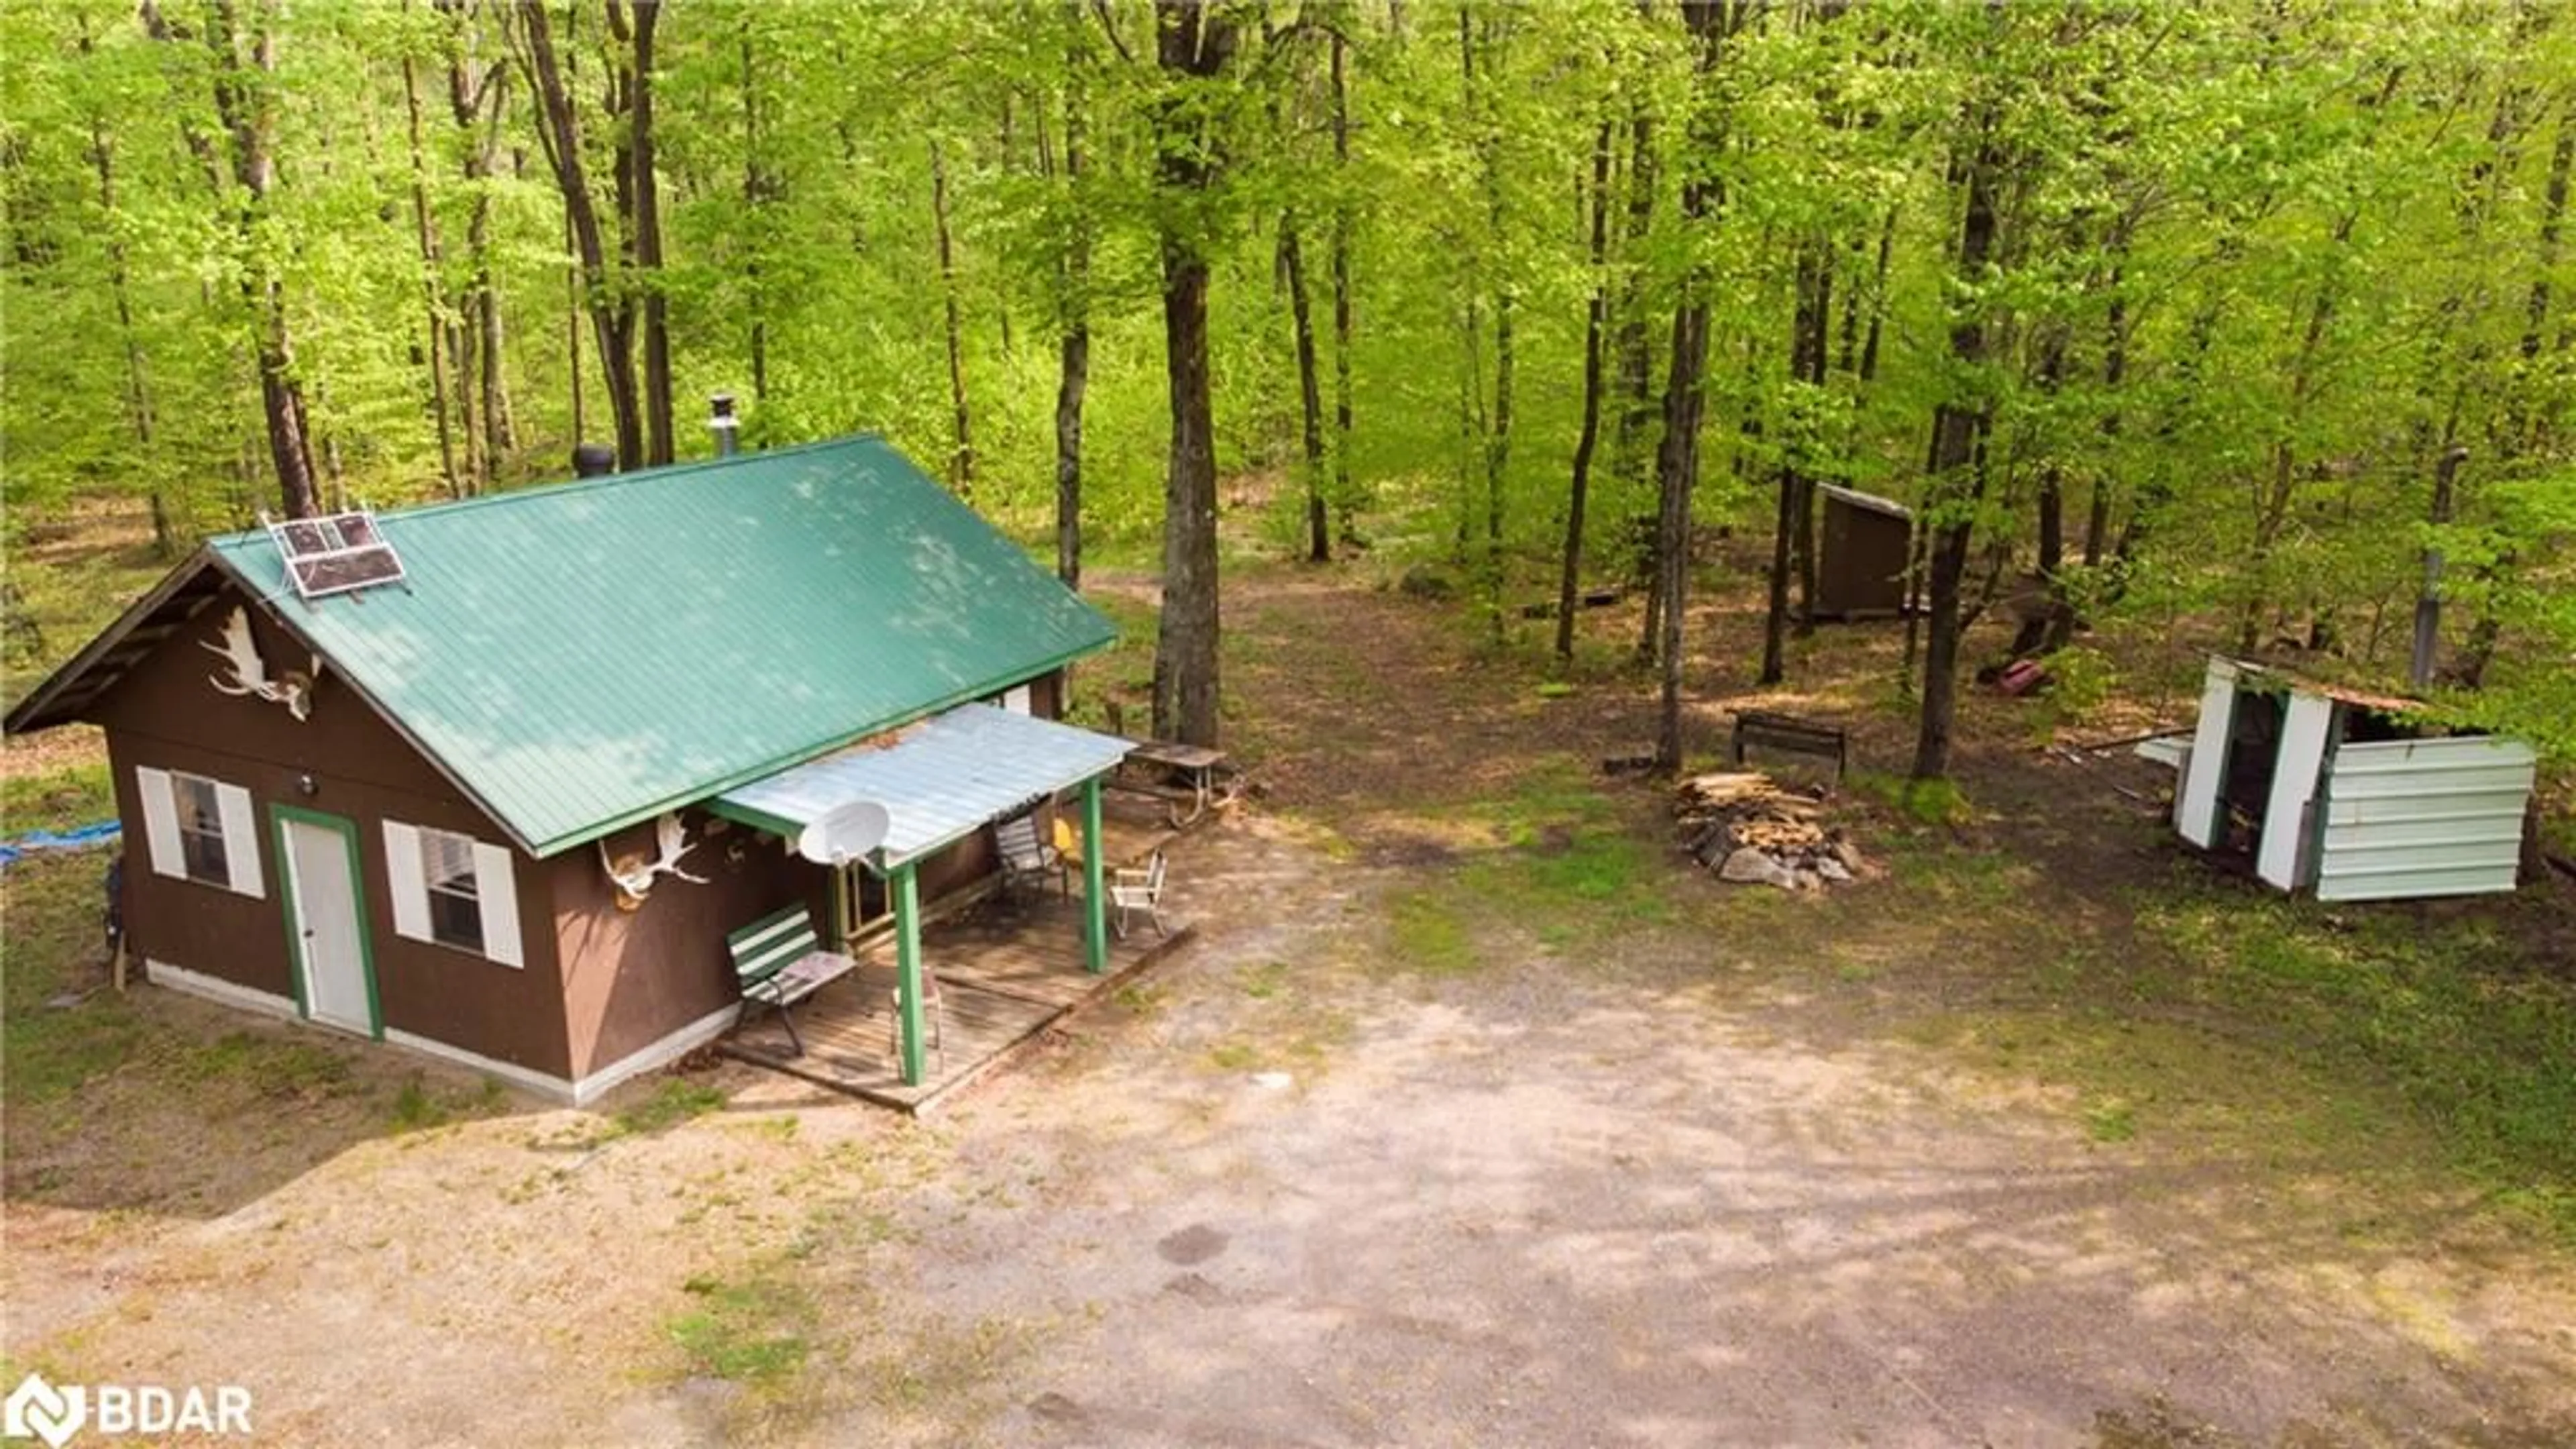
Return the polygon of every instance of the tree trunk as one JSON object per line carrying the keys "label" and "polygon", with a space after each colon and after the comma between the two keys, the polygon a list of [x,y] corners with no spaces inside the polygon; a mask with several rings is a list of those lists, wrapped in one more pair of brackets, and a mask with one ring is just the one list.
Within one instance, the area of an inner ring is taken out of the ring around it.
{"label": "tree trunk", "polygon": [[1591,467],[1598,438],[1609,296],[1607,275],[1609,195],[1615,126],[1606,118],[1598,126],[1590,176],[1589,209],[1589,259],[1594,277],[1587,312],[1580,428],[1573,458],[1557,605],[1555,653],[1560,660],[1571,660]]}
{"label": "tree trunk", "polygon": [[1876,375],[1883,325],[1887,310],[1887,285],[1894,237],[1898,218],[1898,209],[1891,206],[1883,223],[1878,243],[1865,337],[1856,366],[1851,368],[1861,391],[1865,394]]}
{"label": "tree trunk", "polygon": [[[1167,220],[1160,239],[1168,387],[1172,427],[1165,499],[1162,608],[1154,674],[1154,730],[1162,738],[1213,747],[1219,738],[1219,597],[1216,496],[1208,344],[1209,239]],[[1206,134],[1210,119],[1189,93],[1227,71],[1237,36],[1229,12],[1180,0],[1156,0],[1157,60],[1166,88],[1152,112],[1158,183],[1176,203],[1195,202],[1213,183],[1223,163],[1217,138]]]}
{"label": "tree trunk", "polygon": [[[1769,572],[1760,684],[1777,684],[1785,677],[1785,639],[1794,620],[1801,635],[1811,632],[1815,582],[1812,485],[1800,455],[1816,441],[1807,436],[1812,409],[1792,403],[1781,443],[1783,460],[1778,475],[1772,562]],[[1789,363],[1789,397],[1799,400],[1806,388],[1821,391],[1824,382],[1831,311],[1829,243],[1813,237],[1799,248]],[[1790,592],[1795,583],[1798,602],[1793,616]]]}
{"label": "tree trunk", "polygon": [[[2332,282],[2321,281],[2311,303],[2300,346],[2293,362],[2289,408],[2273,446],[2268,484],[2257,487],[2248,594],[2240,609],[2236,645],[2239,653],[2250,654],[2258,647],[2261,616],[2269,598],[2270,559],[2289,514],[2297,483],[2296,436],[2314,390],[2319,353],[2337,307],[2337,294]],[[2347,241],[2360,213],[2358,206],[2345,213],[2332,235],[2338,247]]]}
{"label": "tree trunk", "polygon": [[[464,143],[463,173],[473,198],[466,229],[471,273],[463,291],[452,298],[460,415],[469,415],[470,487],[488,488],[517,443],[505,378],[501,300],[493,280],[492,200],[491,185],[499,126],[506,106],[509,72],[496,64],[475,72],[465,49],[468,33],[461,0],[438,0],[452,15],[448,75],[450,110]],[[470,409],[462,401],[466,396],[476,400]]]}
{"label": "tree trunk", "polygon": [[[2007,654],[2014,660],[2051,651],[2055,646],[2050,641],[2071,635],[2073,612],[2065,587],[2064,466],[2053,445],[2041,469],[2036,508],[2038,586],[2045,596],[2040,607],[2024,614]],[[2065,323],[2051,323],[2041,341],[2038,368],[2041,394],[2052,404],[2062,388],[2068,333]]]}
{"label": "tree trunk", "polygon": [[972,440],[972,420],[965,366],[961,307],[955,269],[943,148],[934,140],[929,149],[933,186],[933,214],[939,272],[943,296],[945,343],[952,404],[953,445],[949,470],[950,483],[961,498],[972,500],[975,483],[975,458]]}
{"label": "tree trunk", "polygon": [[1499,641],[1503,632],[1506,564],[1503,535],[1509,455],[1513,417],[1514,346],[1513,319],[1515,300],[1507,287],[1496,297],[1496,360],[1494,408],[1485,461],[1486,481],[1486,522],[1483,570],[1486,578],[1489,613],[1494,637]]}
{"label": "tree trunk", "polygon": [[1350,268],[1350,221],[1347,195],[1349,156],[1349,116],[1345,34],[1337,26],[1329,37],[1331,116],[1336,182],[1330,242],[1335,364],[1335,429],[1332,449],[1333,493],[1339,528],[1346,543],[1358,542],[1355,515],[1358,505],[1350,474],[1350,456],[1354,419],[1351,354],[1353,326]]}
{"label": "tree trunk", "polygon": [[[1796,601],[1792,622],[1797,637],[1813,634],[1817,571],[1817,544],[1815,532],[1815,479],[1811,466],[1798,469],[1792,509],[1791,544]],[[1824,397],[1829,361],[1828,340],[1831,323],[1833,270],[1831,244],[1820,239],[1813,246],[1813,297],[1804,320],[1804,380],[1816,400]],[[1795,440],[1799,448],[1812,449],[1822,442],[1813,435],[1813,417],[1801,417],[1801,429]],[[1800,360],[1793,346],[1793,374]]]}
{"label": "tree trunk", "polygon": [[[1647,244],[1651,230],[1656,179],[1651,113],[1643,96],[1633,102],[1628,139],[1627,203],[1622,232],[1623,285],[1614,310],[1619,319],[1612,351],[1616,360],[1618,408],[1613,443],[1614,471],[1628,497],[1645,486],[1649,457],[1643,441],[1653,415],[1652,362],[1642,290],[1633,260]],[[1636,659],[1650,665],[1657,657],[1661,634],[1661,593],[1654,545],[1655,529],[1635,527],[1641,520],[1628,518],[1631,556],[1628,560],[1631,581],[1647,586]]]}
{"label": "tree trunk", "polygon": [[675,461],[674,414],[656,154],[657,141],[653,108],[656,35],[662,0],[633,0],[633,68],[630,146],[635,254],[642,272],[643,378],[649,464],[662,465]]}
{"label": "tree trunk", "polygon": [[[1701,263],[1686,277],[1675,313],[1658,461],[1657,591],[1661,598],[1657,649],[1661,674],[1661,702],[1656,764],[1665,773],[1678,771],[1683,759],[1681,712],[1684,628],[1691,553],[1692,495],[1697,475],[1709,333],[1706,267]],[[1706,80],[1718,67],[1732,7],[1718,0],[1683,0],[1684,22],[1698,43],[1698,109],[1690,136],[1698,167],[1682,185],[1681,212],[1686,228],[1711,224],[1725,200],[1720,184],[1705,169],[1724,148],[1724,125]]]}
{"label": "tree trunk", "polygon": [[422,296],[427,347],[427,372],[443,481],[450,497],[462,497],[467,493],[458,467],[448,392],[447,329],[441,317],[440,245],[429,199],[421,104],[415,64],[408,54],[401,61],[406,110],[415,238],[422,271]]}
{"label": "tree trunk", "polygon": [[256,233],[257,218],[266,208],[276,178],[273,151],[275,50],[274,15],[265,15],[249,38],[250,55],[242,57],[233,0],[212,0],[206,38],[215,60],[214,95],[219,119],[230,140],[233,177],[240,197],[234,211],[235,237],[247,264],[240,287],[253,318],[253,348],[260,380],[264,423],[284,513],[295,518],[318,512],[306,408],[294,365],[282,280],[273,261],[263,257]]}
{"label": "tree trunk", "polygon": [[[2117,257],[2126,253],[2127,231],[2125,225],[2114,232],[2115,259],[2111,265],[2102,375],[2105,404],[2097,429],[2109,460],[2124,429],[2120,390],[2125,379],[2128,335],[2123,268]],[[2097,471],[2092,484],[2083,554],[2083,563],[2089,572],[2103,564],[2108,535],[2113,489],[2108,471]],[[2066,638],[2056,639],[2051,648],[2064,647]]]}
{"label": "tree trunk", "polygon": [[1296,215],[1293,208],[1282,217],[1278,254],[1290,296],[1294,346],[1300,390],[1309,562],[1322,563],[1330,561],[1330,529],[1324,486],[1326,455],[1315,341]]}
{"label": "tree trunk", "polygon": [[766,166],[761,121],[758,62],[752,30],[746,28],[739,43],[744,121],[744,160],[743,193],[746,215],[752,218],[753,247],[743,267],[748,319],[747,348],[755,405],[768,397],[768,328],[769,298],[761,262],[770,237],[760,213],[776,199],[781,188],[777,175]]}
{"label": "tree trunk", "polygon": [[[539,136],[562,196],[578,264],[582,306],[589,316],[614,424],[620,467],[641,467],[645,460],[645,441],[636,390],[631,330],[618,305],[598,215],[583,166],[578,120],[557,61],[547,9],[542,0],[521,0],[519,11],[526,42],[523,61],[540,109]],[[578,380],[580,374],[577,355],[574,368],[577,430],[579,413]]]}
{"label": "tree trunk", "polygon": [[[123,240],[116,186],[114,149],[103,112],[91,110],[87,118],[90,143],[87,154],[97,179],[101,214],[106,223],[111,290],[124,369],[123,409],[148,476],[159,476],[149,465],[154,429],[148,373],[134,322],[129,264]],[[155,553],[165,561],[175,560],[179,547],[163,491],[156,483],[149,495]],[[80,20],[79,48],[84,57],[94,53],[94,44],[85,18]]]}
{"label": "tree trunk", "polygon": [[[1910,775],[1917,780],[1941,778],[1947,774],[1955,712],[1957,673],[1963,624],[1960,598],[1974,530],[1973,508],[1987,486],[1982,466],[1973,466],[1987,418],[1980,409],[1946,399],[1936,407],[1930,456],[1932,506],[1923,511],[1935,520],[1926,552],[1928,600],[1918,738]],[[1964,166],[1965,206],[1952,275],[1968,283],[1979,279],[1997,247],[1996,185],[2001,164],[1993,134],[1996,121],[1990,102],[1975,117]],[[1964,310],[1953,317],[1949,330],[1950,354],[1960,371],[1971,373],[1985,365],[1989,341],[1983,318]]]}
{"label": "tree trunk", "polygon": [[1081,512],[1083,425],[1090,350],[1088,294],[1092,245],[1083,189],[1087,120],[1086,53],[1081,39],[1087,22],[1081,0],[1065,0],[1067,79],[1064,118],[1064,179],[1073,201],[1074,220],[1059,267],[1060,332],[1060,371],[1055,413],[1056,463],[1056,535],[1058,576],[1068,588],[1079,587],[1081,567]]}

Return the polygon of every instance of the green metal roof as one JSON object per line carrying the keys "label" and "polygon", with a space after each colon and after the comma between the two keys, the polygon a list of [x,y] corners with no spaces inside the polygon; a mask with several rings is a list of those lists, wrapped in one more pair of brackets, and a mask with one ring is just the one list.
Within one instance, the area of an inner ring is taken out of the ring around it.
{"label": "green metal roof", "polygon": [[406,582],[308,602],[297,596],[265,531],[212,540],[209,551],[327,659],[316,713],[330,709],[334,684],[359,691],[534,853],[545,856],[807,759],[852,740],[1048,672],[1113,640],[1111,624],[881,439],[864,436],[383,514],[378,521],[406,568]]}

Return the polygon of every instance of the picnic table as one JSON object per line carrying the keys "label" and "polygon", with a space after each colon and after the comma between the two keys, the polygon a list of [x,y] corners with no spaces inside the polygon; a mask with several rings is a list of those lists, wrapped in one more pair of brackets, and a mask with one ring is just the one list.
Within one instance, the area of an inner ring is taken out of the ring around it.
{"label": "picnic table", "polygon": [[[1140,766],[1162,777],[1143,788],[1172,800],[1170,819],[1174,828],[1183,828],[1203,816],[1219,793],[1219,775],[1229,772],[1227,753],[1213,748],[1172,742],[1147,740],[1136,742],[1122,761],[1122,773],[1130,766]],[[1185,814],[1180,807],[1185,802],[1190,807]]]}

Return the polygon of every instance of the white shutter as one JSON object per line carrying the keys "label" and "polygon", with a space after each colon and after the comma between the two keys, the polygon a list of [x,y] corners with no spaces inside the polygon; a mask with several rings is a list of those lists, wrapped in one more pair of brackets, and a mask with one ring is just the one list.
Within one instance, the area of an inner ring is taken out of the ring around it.
{"label": "white shutter", "polygon": [[1023,684],[1008,689],[1003,697],[1002,703],[1005,710],[1024,715],[1032,714],[1032,695],[1030,686]]}
{"label": "white shutter", "polygon": [[477,841],[473,846],[476,886],[479,901],[486,956],[493,961],[513,967],[524,967],[519,915],[515,898],[514,857],[511,849]]}
{"label": "white shutter", "polygon": [[413,940],[432,941],[426,888],[418,831],[411,826],[387,820],[383,826],[390,893],[396,934]]}
{"label": "white shutter", "polygon": [[181,849],[172,783],[169,772],[147,767],[137,767],[136,774],[151,867],[156,874],[184,879],[186,874],[184,856]]}
{"label": "white shutter", "polygon": [[255,898],[264,898],[264,885],[255,815],[249,793],[245,788],[217,782],[216,789],[232,891]]}

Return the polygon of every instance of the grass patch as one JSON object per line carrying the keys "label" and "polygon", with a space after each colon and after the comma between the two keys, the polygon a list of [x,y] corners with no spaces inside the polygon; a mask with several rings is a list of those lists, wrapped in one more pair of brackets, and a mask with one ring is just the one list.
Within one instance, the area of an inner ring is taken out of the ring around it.
{"label": "grass patch", "polygon": [[2187,998],[2263,1024],[2274,1048],[2347,1091],[2393,1095],[2456,1168],[2483,1184],[2500,1204],[2533,1212],[2576,1241],[2576,992],[2565,979],[2526,966],[2492,929],[2473,920],[2430,925],[2405,908],[2366,909],[2349,919],[2315,903],[2226,897],[2204,890],[2140,904],[2140,932],[2175,953],[2184,972],[2174,989]]}
{"label": "grass patch", "polygon": [[1262,1064],[1263,1056],[1259,1048],[1251,1043],[1239,1040],[1228,1040],[1211,1047],[1206,1054],[1209,1065],[1220,1072],[1240,1072],[1253,1070]]}
{"label": "grass patch", "polygon": [[689,1278],[682,1287],[696,1303],[669,1323],[667,1333],[682,1355],[689,1375],[713,1377],[773,1392],[801,1373],[812,1355],[819,1313],[810,1293],[774,1264],[737,1283],[703,1275]]}
{"label": "grass patch", "polygon": [[239,1029],[205,1044],[184,1049],[174,1074],[197,1083],[232,1082],[261,1097],[308,1098],[343,1094],[353,1088],[351,1062],[340,1053],[310,1042],[285,1039],[265,1033]]}
{"label": "grass patch", "polygon": [[1117,1009],[1133,1017],[1151,1016],[1168,1001],[1168,988],[1153,982],[1131,982],[1120,986],[1113,991],[1111,1001]]}
{"label": "grass patch", "polygon": [[[0,919],[5,919],[7,968],[0,982],[0,1097],[15,1109],[66,1099],[85,1083],[127,1061],[146,1038],[145,1024],[131,1003],[104,989],[99,919],[104,858],[89,853],[27,857],[0,873]],[[77,1006],[57,1007],[47,1004],[61,996],[90,992]]]}
{"label": "grass patch", "polygon": [[727,1102],[727,1095],[714,1085],[671,1076],[658,1084],[652,1094],[640,1102],[617,1113],[613,1120],[623,1134],[651,1135],[720,1108]]}
{"label": "grass patch", "polygon": [[909,1415],[934,1415],[942,1430],[942,1443],[980,1438],[966,1431],[979,1403],[979,1391],[1030,1358],[1040,1346],[1039,1330],[1033,1325],[987,1316],[960,1327],[935,1321],[911,1325],[899,1346],[873,1365],[871,1400],[882,1409]]}
{"label": "grass patch", "polygon": [[445,1094],[428,1085],[417,1072],[398,1086],[387,1108],[388,1121],[397,1132],[427,1131],[457,1121],[490,1114],[505,1104],[506,1092],[498,1080],[484,1076],[473,1093]]}
{"label": "grass patch", "polygon": [[1393,958],[1398,967],[1438,978],[1471,974],[1485,963],[1470,937],[1468,926],[1448,891],[1420,889],[1398,893],[1390,900],[1387,919]]}
{"label": "grass patch", "polygon": [[728,1099],[723,1091],[710,1084],[675,1076],[662,1079],[650,1095],[608,1117],[584,1116],[572,1124],[534,1135],[528,1144],[538,1151],[575,1153],[596,1150],[625,1137],[654,1134],[722,1107]]}
{"label": "grass patch", "polygon": [[2087,1135],[2094,1141],[2107,1144],[2129,1141],[2135,1137],[2138,1129],[2135,1108],[2128,1102],[2115,1100],[2096,1104],[2083,1113]]}
{"label": "grass patch", "polygon": [[1878,801],[1917,824],[1927,826],[1953,826],[1968,823],[1975,811],[1955,782],[1947,778],[1920,780],[1859,770],[1849,777],[1854,792]]}
{"label": "grass patch", "polygon": [[0,833],[12,836],[37,829],[64,830],[115,818],[116,814],[111,773],[104,758],[38,774],[0,778]]}

